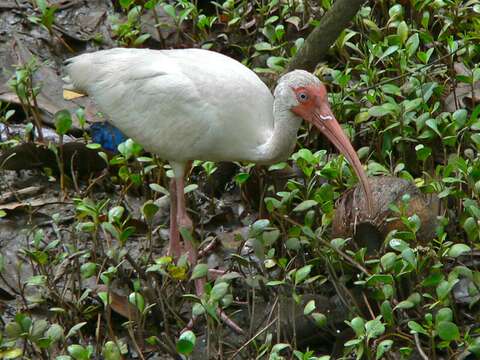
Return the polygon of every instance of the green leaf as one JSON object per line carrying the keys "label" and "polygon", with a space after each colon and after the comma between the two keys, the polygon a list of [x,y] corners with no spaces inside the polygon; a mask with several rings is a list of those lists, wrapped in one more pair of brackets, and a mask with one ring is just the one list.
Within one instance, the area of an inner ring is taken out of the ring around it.
{"label": "green leaf", "polygon": [[459,280],[457,279],[453,279],[448,281],[443,281],[437,286],[436,291],[439,300],[442,300],[446,298],[450,293],[454,286]]}
{"label": "green leaf", "polygon": [[399,23],[397,29],[397,35],[399,35],[401,43],[403,44],[407,40],[409,29],[408,31],[408,26],[405,21],[403,21]]}
{"label": "green leaf", "polygon": [[304,281],[307,278],[311,271],[312,267],[312,265],[307,265],[299,269],[295,272],[295,284],[297,285]]}
{"label": "green leaf", "polygon": [[22,330],[21,325],[16,322],[12,322],[14,321],[7,323],[5,326],[5,333],[9,339],[11,339],[15,340],[19,338],[23,331]]}
{"label": "green leaf", "polygon": [[394,318],[392,308],[390,302],[387,300],[385,300],[381,305],[380,311],[381,309],[381,314],[384,320],[389,324],[393,324]]}
{"label": "green leaf", "polygon": [[82,278],[87,279],[96,274],[97,264],[92,262],[88,262],[86,263],[81,265],[80,270]]}
{"label": "green leaf", "polygon": [[224,297],[228,290],[229,284],[225,282],[222,282],[215,284],[211,291],[210,296],[211,299],[215,301],[219,301],[220,299]]}
{"label": "green leaf", "polygon": [[125,9],[129,9],[130,7],[134,2],[134,0],[119,0],[119,2],[122,8]]}
{"label": "green leaf", "polygon": [[56,342],[60,340],[64,337],[64,330],[62,326],[58,324],[52,324],[48,330],[46,331],[45,336],[49,338],[54,342]]}
{"label": "green leaf", "polygon": [[187,185],[184,189],[184,194],[186,194],[195,190],[199,187],[198,186],[197,184],[191,184]]}
{"label": "green leaf", "polygon": [[397,95],[401,95],[401,91],[399,87],[393,84],[385,84],[383,85],[382,86],[382,91],[388,94]]}
{"label": "green leaf", "polygon": [[268,169],[268,171],[282,170],[286,168],[289,165],[285,162],[281,162],[276,164],[271,165]]}
{"label": "green leaf", "polygon": [[471,249],[468,245],[459,243],[458,244],[454,244],[450,249],[449,248],[448,255],[452,257],[457,257],[463,254],[463,253],[470,252],[471,250]]}
{"label": "green leaf", "polygon": [[409,321],[408,324],[407,324],[411,331],[411,333],[416,333],[423,334],[428,336],[429,335],[427,331],[423,328],[423,326],[418,323],[414,321]]}
{"label": "green leaf", "polygon": [[16,348],[12,349],[9,349],[5,351],[0,352],[1,358],[4,359],[15,359],[23,355],[23,350],[20,348]]}
{"label": "green leaf", "polygon": [[380,117],[384,116],[388,114],[393,114],[397,113],[398,109],[398,105],[389,103],[385,103],[385,104],[378,106],[374,106],[369,109],[368,112],[369,115],[375,117]]}
{"label": "green leaf", "polygon": [[401,255],[404,260],[414,267],[416,267],[417,260],[414,252],[411,248],[407,248],[402,251]]}
{"label": "green leaf", "polygon": [[123,215],[125,209],[121,206],[114,206],[116,207],[111,208],[108,213],[108,218],[109,222],[114,223],[112,222],[120,221]]}
{"label": "green leaf", "polygon": [[276,343],[272,348],[271,353],[278,353],[283,350],[290,347],[290,344],[282,343]]}
{"label": "green leaf", "polygon": [[420,144],[415,147],[417,157],[420,161],[424,161],[430,156],[432,152],[431,148],[427,147],[422,144]]}
{"label": "green leaf", "polygon": [[470,240],[471,239],[475,239],[477,236],[478,238],[478,230],[477,223],[473,217],[468,217],[464,222],[463,227],[467,234]]}
{"label": "green leaf", "polygon": [[310,315],[314,318],[315,323],[318,327],[322,327],[326,326],[327,322],[327,317],[322,313],[317,313],[315,312]]}
{"label": "green leaf", "polygon": [[169,191],[165,188],[158,184],[154,183],[150,183],[149,185],[150,189],[156,192],[161,193],[167,195],[169,195]]}
{"label": "green leaf", "polygon": [[381,335],[385,332],[385,327],[383,323],[382,323],[380,319],[381,318],[380,316],[376,318],[367,322],[365,325],[366,334],[368,339],[376,338]]}
{"label": "green leaf", "polygon": [[46,276],[44,275],[35,275],[37,276],[32,276],[28,279],[26,284],[28,285],[35,286],[41,286],[45,284],[46,282]]}
{"label": "green leaf", "polygon": [[365,334],[365,322],[363,318],[359,317],[354,317],[349,324],[350,326],[354,331],[357,337],[359,337]]}
{"label": "green leaf", "polygon": [[453,319],[453,311],[449,308],[441,308],[437,313],[435,319],[437,323],[441,322],[442,321],[452,321]]}
{"label": "green leaf", "polygon": [[299,212],[307,210],[318,204],[317,201],[313,200],[305,200],[294,208],[293,211],[295,212]]}
{"label": "green leaf", "polygon": [[380,284],[393,284],[394,281],[392,275],[388,274],[374,274],[367,278],[366,283],[366,285],[370,286],[374,286]]}
{"label": "green leaf", "polygon": [[404,112],[410,112],[418,109],[418,107],[422,104],[423,100],[423,98],[416,98],[418,99],[410,100],[405,100],[402,104],[404,108]]}
{"label": "green leaf", "polygon": [[151,35],[147,33],[141,35],[134,40],[133,45],[137,46],[142,44],[148,39],[152,36]]}
{"label": "green leaf", "polygon": [[409,247],[408,243],[400,239],[394,238],[390,240],[389,244],[392,249],[402,252],[404,250]]}
{"label": "green leaf", "polygon": [[315,302],[314,300],[311,300],[305,305],[304,310],[304,315],[308,315],[314,311],[316,307]]}
{"label": "green leaf", "polygon": [[176,346],[177,352],[184,355],[188,355],[191,354],[195,346],[196,341],[196,337],[194,333],[192,331],[188,330],[181,334],[178,341],[177,342]]}
{"label": "green leaf", "polygon": [[77,344],[73,344],[73,345],[68,346],[67,350],[70,355],[76,360],[88,360],[89,358],[89,354],[88,349],[87,349],[82,346]]}
{"label": "green leaf", "polygon": [[406,300],[399,302],[395,307],[395,309],[409,309],[414,307],[416,305],[412,302],[413,301]]}
{"label": "green leaf", "polygon": [[388,252],[381,257],[380,262],[382,266],[385,271],[389,271],[394,265],[397,258],[397,256],[396,254],[392,252]]}
{"label": "green leaf", "polygon": [[437,126],[437,123],[435,119],[429,119],[426,121],[426,125],[430,128],[441,138],[442,138],[442,135],[439,130]]}
{"label": "green leaf", "polygon": [[83,326],[87,324],[87,322],[82,322],[73,326],[69,331],[66,337],[67,338],[68,338],[76,334]]}
{"label": "green leaf", "polygon": [[409,39],[407,41],[406,46],[408,54],[410,57],[415,54],[419,46],[419,44],[420,42],[418,33],[414,33],[416,34],[411,35]]}
{"label": "green leaf", "polygon": [[436,325],[436,330],[439,336],[442,340],[449,341],[458,340],[460,339],[460,335],[459,330],[456,324],[452,322],[448,321],[441,321]]}
{"label": "green leaf", "polygon": [[271,44],[267,42],[261,42],[254,45],[255,50],[260,51],[269,51],[273,50],[273,48]]}
{"label": "green leaf", "polygon": [[145,308],[145,301],[143,295],[142,295],[138,292],[133,292],[128,296],[129,303],[137,307],[137,309],[142,313]]}
{"label": "green leaf", "polygon": [[199,303],[195,303],[192,307],[192,316],[197,317],[204,314],[205,313],[205,309],[203,305]]}
{"label": "green leaf", "polygon": [[102,351],[102,354],[105,360],[120,360],[122,359],[122,355],[119,346],[113,341],[109,341],[105,343],[105,344]]}
{"label": "green leaf", "polygon": [[64,135],[71,129],[72,125],[72,119],[69,111],[67,110],[61,110],[54,114],[54,116],[55,126],[56,130],[59,135]]}
{"label": "green leaf", "polygon": [[147,221],[151,221],[155,215],[158,211],[159,210],[159,206],[154,203],[154,202],[150,200],[146,202],[143,205],[141,210],[144,217]]}
{"label": "green leaf", "polygon": [[383,358],[383,355],[390,350],[393,344],[393,341],[389,339],[388,339],[380,342],[377,347],[376,354],[376,360]]}
{"label": "green leaf", "polygon": [[262,233],[265,229],[266,228],[270,225],[270,221],[267,219],[261,219],[256,221],[251,225],[250,236],[255,237]]}
{"label": "green leaf", "polygon": [[202,278],[206,276],[208,272],[208,264],[202,263],[198,263],[194,268],[192,272],[191,280],[196,280],[194,279]]}
{"label": "green leaf", "polygon": [[243,184],[250,178],[250,174],[248,173],[243,172],[238,174],[234,177],[235,181],[238,185],[242,185]]}

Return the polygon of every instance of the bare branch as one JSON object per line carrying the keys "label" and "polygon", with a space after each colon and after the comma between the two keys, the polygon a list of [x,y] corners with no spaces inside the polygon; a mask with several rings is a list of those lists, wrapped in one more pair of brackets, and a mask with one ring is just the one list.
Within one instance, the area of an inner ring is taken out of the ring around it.
{"label": "bare branch", "polygon": [[306,39],[303,45],[291,60],[288,67],[288,71],[296,69],[301,69],[313,71],[331,46],[353,18],[366,0],[337,0],[321,19],[320,25],[314,29]]}

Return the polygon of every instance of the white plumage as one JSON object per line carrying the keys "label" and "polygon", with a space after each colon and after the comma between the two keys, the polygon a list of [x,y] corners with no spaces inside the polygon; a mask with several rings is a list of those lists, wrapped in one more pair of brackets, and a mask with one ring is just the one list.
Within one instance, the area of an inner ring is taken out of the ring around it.
{"label": "white plumage", "polygon": [[[110,121],[123,132],[152,152],[169,161],[175,174],[175,179],[171,183],[170,253],[178,257],[181,251],[177,226],[191,228],[191,222],[187,215],[183,193],[185,168],[189,160],[235,161],[242,160],[260,163],[271,163],[286,159],[292,151],[296,141],[296,134],[303,119],[313,124],[330,139],[339,150],[344,153],[358,174],[371,206],[371,196],[367,180],[356,154],[330,110],[325,88],[315,76],[305,71],[298,70],[288,73],[280,78],[273,96],[257,75],[239,62],[218,53],[197,49],[174,50],[112,49],[78,56],[68,60],[66,67],[70,87],[85,91],[95,100],[100,110],[108,115]],[[187,241],[186,245],[192,265],[196,262],[196,252]],[[202,279],[196,282],[197,294],[203,293]]]}
{"label": "white plumage", "polygon": [[75,88],[86,92],[94,98],[100,110],[106,113],[117,127],[149,150],[168,160],[185,161],[194,159],[203,160],[258,160],[257,148],[270,138],[273,127],[273,98],[268,88],[253,72],[239,62],[218,53],[196,49],[158,51],[145,49],[123,49],[119,48],[77,56],[68,60],[67,72]]}

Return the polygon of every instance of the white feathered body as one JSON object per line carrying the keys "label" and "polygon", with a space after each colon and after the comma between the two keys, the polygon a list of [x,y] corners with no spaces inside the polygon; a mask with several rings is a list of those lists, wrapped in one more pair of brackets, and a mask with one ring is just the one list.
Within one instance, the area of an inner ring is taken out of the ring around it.
{"label": "white feathered body", "polygon": [[191,160],[233,161],[237,160],[258,161],[262,157],[261,148],[271,139],[274,127],[273,96],[267,87],[256,74],[240,63],[226,56],[214,52],[196,49],[170,50],[125,49],[119,48],[81,55],[68,60],[66,69],[73,86],[88,93],[95,101],[102,112],[106,114],[111,122],[129,137],[143,145],[146,150],[156,153],[163,159],[179,162]]}

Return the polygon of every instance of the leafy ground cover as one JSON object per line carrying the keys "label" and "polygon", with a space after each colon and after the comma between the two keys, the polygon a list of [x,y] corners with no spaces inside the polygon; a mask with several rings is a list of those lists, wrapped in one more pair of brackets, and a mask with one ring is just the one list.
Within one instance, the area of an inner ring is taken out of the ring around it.
{"label": "leafy ground cover", "polygon": [[[29,2],[7,2],[0,7],[4,62],[0,95],[1,156],[0,239],[0,308],[2,312],[0,358],[63,359],[264,359],[474,359],[480,355],[478,302],[480,298],[478,246],[480,231],[480,104],[480,1],[440,0],[367,1],[314,71],[328,87],[331,105],[354,143],[370,177],[392,177],[374,193],[382,205],[374,226],[358,232],[338,228],[353,204],[349,198],[357,181],[345,159],[331,154],[329,144],[305,127],[298,134],[298,146],[288,162],[260,168],[251,164],[194,163],[186,193],[197,231],[190,235],[204,254],[201,263],[192,269],[183,257],[176,262],[164,254],[168,236],[168,165],[128,139],[110,152],[93,143],[89,123],[101,117],[87,98],[65,100],[61,92],[61,61],[75,53],[116,46],[161,48],[202,47],[230,55],[255,70],[271,86],[334,1],[263,0],[259,1],[95,1],[89,2],[36,0]],[[246,334],[238,336],[218,318],[219,307],[241,326]],[[207,276],[209,281],[203,298],[193,296],[193,279]],[[198,317],[194,327],[180,334],[192,316]]]}

